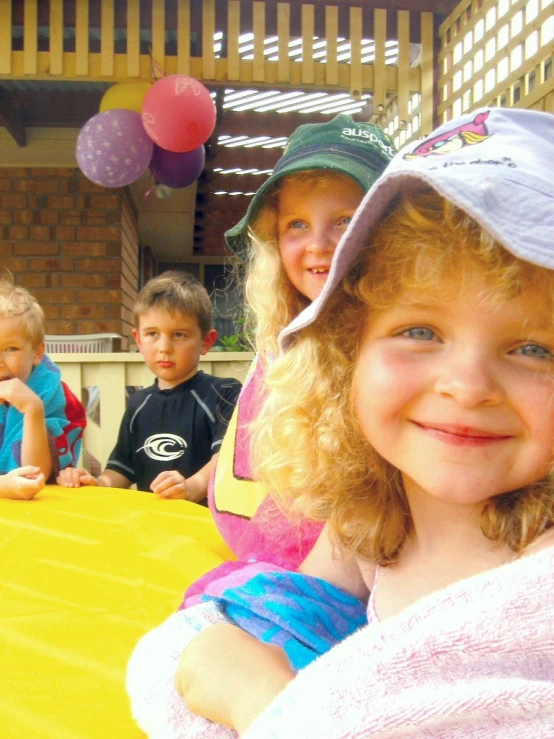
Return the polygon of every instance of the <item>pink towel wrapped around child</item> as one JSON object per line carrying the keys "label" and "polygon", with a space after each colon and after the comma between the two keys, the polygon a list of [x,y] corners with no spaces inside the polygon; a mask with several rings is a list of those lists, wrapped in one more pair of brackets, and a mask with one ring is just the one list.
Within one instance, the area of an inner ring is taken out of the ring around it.
{"label": "pink towel wrapped around child", "polygon": [[369,737],[377,739],[552,739],[554,735],[554,546],[499,568],[457,583],[423,599],[395,617],[360,630],[304,669],[253,723],[243,739],[344,739]]}

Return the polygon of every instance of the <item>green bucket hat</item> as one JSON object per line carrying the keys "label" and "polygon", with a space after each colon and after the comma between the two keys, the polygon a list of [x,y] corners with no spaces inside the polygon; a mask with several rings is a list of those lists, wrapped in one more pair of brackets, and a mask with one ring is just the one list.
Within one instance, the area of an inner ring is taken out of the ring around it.
{"label": "green bucket hat", "polygon": [[225,238],[228,245],[235,253],[240,251],[248,244],[248,229],[263,203],[265,197],[283,177],[296,173],[311,170],[332,171],[342,173],[352,178],[362,189],[365,194],[384,170],[395,153],[393,141],[384,131],[375,124],[355,122],[350,115],[341,114],[328,122],[317,124],[305,124],[298,127],[289,137],[282,156],[269,177],[260,187],[250,201],[246,214],[236,225],[225,233]]}

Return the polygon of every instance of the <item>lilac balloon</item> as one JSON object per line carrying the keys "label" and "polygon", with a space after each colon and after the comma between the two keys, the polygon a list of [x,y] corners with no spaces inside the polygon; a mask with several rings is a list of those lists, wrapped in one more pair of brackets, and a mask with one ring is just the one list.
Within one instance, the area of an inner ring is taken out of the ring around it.
{"label": "lilac balloon", "polygon": [[147,135],[141,121],[140,113],[125,109],[113,109],[98,114],[89,119],[82,128],[77,139],[76,154],[78,163],[81,170],[90,181],[105,187],[119,187],[127,185],[138,179],[146,170],[152,155],[154,144]]}
{"label": "lilac balloon", "polygon": [[204,145],[187,152],[172,152],[155,145],[150,165],[150,169],[157,182],[172,188],[183,188],[193,183],[200,175],[204,167],[205,159]]}

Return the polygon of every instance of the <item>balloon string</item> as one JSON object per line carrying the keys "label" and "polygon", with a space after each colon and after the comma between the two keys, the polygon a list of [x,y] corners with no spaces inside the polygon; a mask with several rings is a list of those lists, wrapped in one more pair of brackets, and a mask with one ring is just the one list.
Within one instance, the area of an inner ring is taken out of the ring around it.
{"label": "balloon string", "polygon": [[149,54],[151,63],[151,74],[154,80],[156,80],[160,77],[163,77],[165,73],[163,68],[155,59],[152,53],[151,47],[148,47]]}
{"label": "balloon string", "polygon": [[158,184],[155,180],[154,183],[145,193],[143,197],[143,202],[147,199],[156,188]]}

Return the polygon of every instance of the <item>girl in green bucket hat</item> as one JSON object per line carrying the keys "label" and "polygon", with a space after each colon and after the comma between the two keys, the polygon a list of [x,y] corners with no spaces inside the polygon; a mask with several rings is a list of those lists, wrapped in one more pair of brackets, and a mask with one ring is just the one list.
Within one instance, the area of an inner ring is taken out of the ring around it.
{"label": "girl in green bucket hat", "polygon": [[266,366],[278,352],[277,342],[280,331],[319,295],[327,279],[334,251],[362,198],[384,170],[395,152],[392,140],[375,124],[355,122],[351,116],[342,114],[327,122],[301,125],[291,135],[273,172],[254,195],[244,217],[225,234],[226,242],[245,266],[245,290],[251,334],[258,353],[244,386],[219,454],[216,471],[210,486],[209,501],[218,529],[240,562],[226,564],[202,578],[186,592],[185,606],[196,602],[206,590],[217,594],[219,576],[245,568],[244,577],[253,560],[276,564],[294,570],[310,550],[321,528],[308,522],[293,526],[272,503],[266,488],[254,480],[250,468],[247,424],[256,416],[263,389]]}

